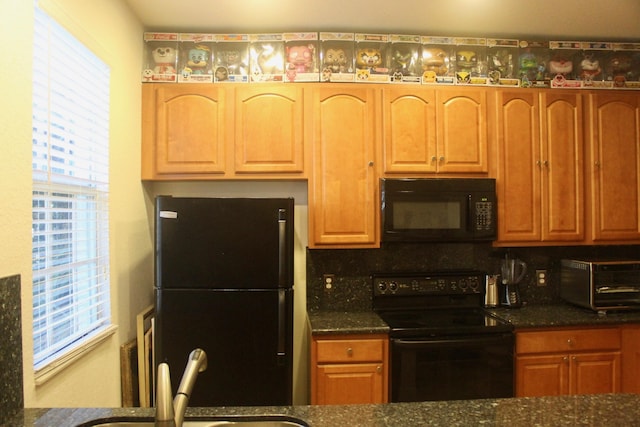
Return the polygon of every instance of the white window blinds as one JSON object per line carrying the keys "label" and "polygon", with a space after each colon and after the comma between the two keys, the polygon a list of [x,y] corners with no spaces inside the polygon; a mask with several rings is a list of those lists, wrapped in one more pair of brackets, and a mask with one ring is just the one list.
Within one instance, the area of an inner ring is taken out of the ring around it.
{"label": "white window blinds", "polygon": [[109,106],[110,68],[36,6],[35,11],[33,79],[33,189],[32,238],[34,366],[37,370],[78,347],[110,326],[108,194],[109,188]]}

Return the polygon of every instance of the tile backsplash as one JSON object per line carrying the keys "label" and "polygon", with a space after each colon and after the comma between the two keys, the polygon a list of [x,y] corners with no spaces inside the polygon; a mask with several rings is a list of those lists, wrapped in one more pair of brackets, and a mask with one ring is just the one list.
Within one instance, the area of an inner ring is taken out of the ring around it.
{"label": "tile backsplash", "polygon": [[0,335],[2,339],[0,346],[0,385],[4,391],[0,395],[0,425],[24,406],[23,396],[22,359],[21,307],[20,288],[21,284],[19,275],[0,278]]}
{"label": "tile backsplash", "polygon": [[[640,245],[614,246],[582,246],[495,248],[489,243],[449,244],[440,244],[388,244],[379,249],[334,249],[307,249],[307,307],[309,311],[326,310],[349,311],[361,311],[370,310],[371,304],[370,273],[378,271],[425,271],[459,269],[476,269],[492,274],[500,274],[500,261],[508,250],[512,257],[520,258],[528,264],[527,273],[521,284],[522,300],[530,304],[545,304],[560,302],[559,293],[560,262],[561,258],[640,258]],[[548,270],[548,282],[546,286],[537,286],[535,279],[535,272],[538,268]],[[335,274],[332,290],[326,290],[323,283],[323,274]]]}

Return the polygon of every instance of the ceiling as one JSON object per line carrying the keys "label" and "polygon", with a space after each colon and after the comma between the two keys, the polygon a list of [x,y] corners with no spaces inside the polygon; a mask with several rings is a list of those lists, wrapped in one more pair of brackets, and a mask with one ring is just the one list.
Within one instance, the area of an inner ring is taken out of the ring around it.
{"label": "ceiling", "polygon": [[575,39],[597,41],[640,41],[640,1],[635,0],[397,0],[141,0],[122,0],[129,5],[148,31],[239,33],[317,31],[370,32],[449,36],[507,37],[525,39],[571,40]]}

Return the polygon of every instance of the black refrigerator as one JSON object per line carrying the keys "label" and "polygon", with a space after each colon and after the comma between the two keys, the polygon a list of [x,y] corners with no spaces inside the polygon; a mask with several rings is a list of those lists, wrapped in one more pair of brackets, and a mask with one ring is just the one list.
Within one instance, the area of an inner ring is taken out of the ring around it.
{"label": "black refrigerator", "polygon": [[156,365],[165,361],[169,364],[174,396],[190,352],[196,348],[202,348],[208,356],[208,369],[199,374],[190,398],[189,406],[255,406],[292,404],[293,286],[294,198],[193,198],[157,196],[155,207],[155,307],[154,352]]}

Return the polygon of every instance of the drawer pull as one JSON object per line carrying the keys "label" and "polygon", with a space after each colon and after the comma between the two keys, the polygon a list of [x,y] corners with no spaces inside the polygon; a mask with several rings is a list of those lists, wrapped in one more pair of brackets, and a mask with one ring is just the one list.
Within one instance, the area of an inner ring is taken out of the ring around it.
{"label": "drawer pull", "polygon": [[567,342],[568,346],[571,347],[573,346],[573,341],[570,339],[568,339]]}
{"label": "drawer pull", "polygon": [[353,349],[350,347],[349,346],[346,350],[347,355],[349,356],[353,356]]}

